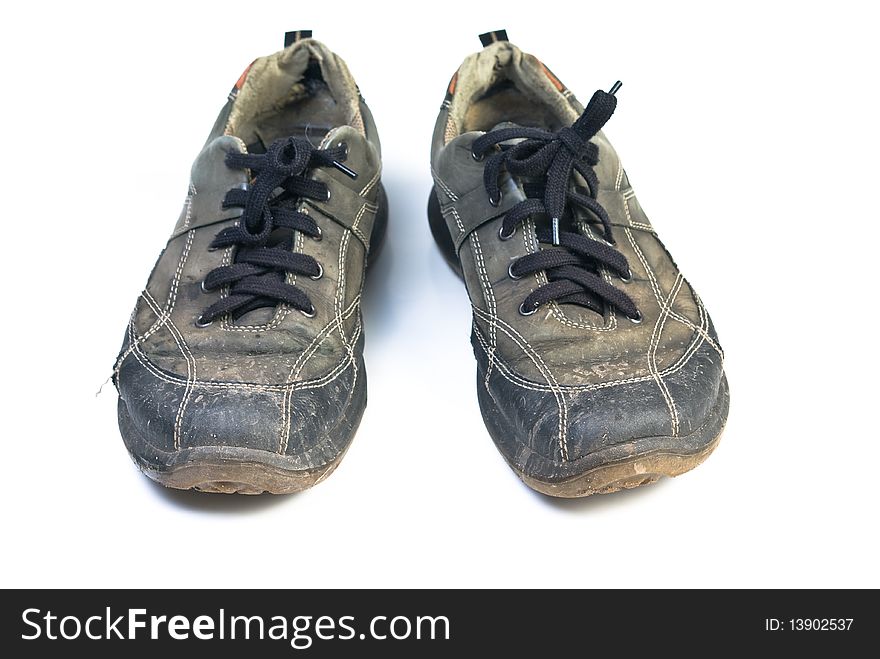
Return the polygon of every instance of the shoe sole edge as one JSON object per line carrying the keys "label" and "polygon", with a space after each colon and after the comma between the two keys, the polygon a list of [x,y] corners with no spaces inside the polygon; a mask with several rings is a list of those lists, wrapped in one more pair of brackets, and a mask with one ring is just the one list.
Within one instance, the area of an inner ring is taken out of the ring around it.
{"label": "shoe sole edge", "polygon": [[[297,468],[293,457],[259,449],[229,445],[199,446],[172,451],[162,450],[144,439],[133,425],[125,407],[121,405],[118,411],[123,440],[130,457],[141,472],[156,483],[174,489],[226,494],[293,494],[310,488],[328,477],[338,466],[347,452],[354,434],[340,453],[324,464],[307,468]],[[363,411],[362,407],[355,423],[356,429]]]}
{"label": "shoe sole edge", "polygon": [[141,471],[152,480],[168,488],[183,490],[194,490],[207,493],[255,495],[266,494],[281,495],[298,493],[312,487],[328,477],[337,467],[344,456],[345,451],[323,467],[307,470],[288,470],[263,462],[256,455],[250,460],[240,459],[225,459],[224,454],[225,447],[200,447],[192,450],[191,456],[182,464],[163,471],[141,463],[132,455]]}

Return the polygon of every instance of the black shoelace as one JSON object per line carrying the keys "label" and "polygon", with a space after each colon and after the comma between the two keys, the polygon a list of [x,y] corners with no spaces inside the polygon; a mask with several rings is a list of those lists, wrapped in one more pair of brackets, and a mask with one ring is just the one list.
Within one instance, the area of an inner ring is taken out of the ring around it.
{"label": "black shoelace", "polygon": [[355,178],[356,174],[340,163],[346,159],[347,148],[344,144],[328,149],[317,149],[306,140],[292,137],[274,141],[264,154],[241,153],[233,152],[227,154],[226,163],[228,167],[251,170],[252,179],[246,188],[237,188],[227,191],[222,208],[240,207],[243,211],[238,225],[224,228],[212,241],[210,249],[236,248],[232,264],[215,268],[206,277],[202,285],[206,291],[228,286],[228,294],[207,308],[196,323],[204,326],[227,313],[235,319],[254,309],[285,303],[311,317],[316,312],[308,296],[299,288],[286,282],[287,273],[299,274],[319,280],[323,273],[322,267],[312,256],[293,252],[294,230],[318,240],[322,239],[321,229],[312,217],[294,209],[299,199],[329,200],[329,190],[325,184],[305,177],[309,169],[332,166]]}
{"label": "black shoelace", "polygon": [[[610,118],[616,107],[615,93],[620,86],[618,81],[610,92],[596,91],[583,113],[571,126],[552,132],[541,129],[518,126],[493,130],[475,140],[472,147],[475,159],[481,160],[490,149],[497,151],[487,159],[484,169],[484,183],[491,204],[498,205],[501,200],[500,177],[503,167],[513,177],[520,178],[527,198],[510,209],[504,216],[499,234],[502,241],[512,238],[518,224],[531,217],[536,219],[537,238],[546,247],[511,262],[509,275],[515,279],[542,271],[546,272],[548,282],[530,293],[520,305],[520,313],[531,315],[542,305],[552,301],[583,306],[601,314],[605,305],[612,305],[636,323],[641,320],[641,314],[630,297],[600,276],[600,268],[606,268],[628,282],[632,276],[627,260],[615,247],[610,218],[597,199],[599,180],[593,169],[598,163],[598,147],[590,141]],[[584,235],[574,227],[574,208],[580,208],[592,214],[602,226],[602,241]],[[582,176],[588,187],[570,185],[574,171]],[[562,231],[563,223],[575,230]],[[523,140],[511,145],[505,142]]]}

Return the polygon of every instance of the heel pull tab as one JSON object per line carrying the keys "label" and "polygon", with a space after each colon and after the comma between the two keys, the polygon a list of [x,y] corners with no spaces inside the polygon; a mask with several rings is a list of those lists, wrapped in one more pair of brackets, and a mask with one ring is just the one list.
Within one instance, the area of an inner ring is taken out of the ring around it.
{"label": "heel pull tab", "polygon": [[479,35],[480,40],[483,46],[486,47],[498,41],[509,41],[506,30],[502,29],[492,31]]}
{"label": "heel pull tab", "polygon": [[312,30],[299,30],[295,31],[290,31],[285,33],[284,38],[284,47],[287,48],[298,41],[310,38],[312,37]]}

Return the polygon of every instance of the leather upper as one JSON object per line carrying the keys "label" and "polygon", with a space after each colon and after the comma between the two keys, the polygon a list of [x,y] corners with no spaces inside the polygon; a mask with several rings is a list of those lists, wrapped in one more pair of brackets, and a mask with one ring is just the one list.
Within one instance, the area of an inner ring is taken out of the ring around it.
{"label": "leather upper", "polygon": [[[482,132],[459,132],[450,114],[465,114],[449,94],[436,124],[432,146],[432,170],[441,210],[458,253],[474,316],[474,347],[480,366],[479,385],[508,418],[507,431],[550,460],[572,460],[607,443],[643,436],[684,434],[699,423],[718,391],[723,374],[721,350],[707,311],[666,250],[644,212],[615,150],[601,131],[592,141],[599,147],[599,164],[594,168],[600,183],[598,199],[610,216],[618,248],[628,260],[634,278],[628,283],[605,271],[602,277],[631,296],[643,316],[637,325],[612,307],[602,315],[580,306],[550,302],[532,315],[522,315],[518,308],[528,294],[547,281],[544,271],[515,280],[507,272],[513,260],[540,249],[533,219],[521,223],[512,238],[504,240],[498,235],[505,212],[524,198],[521,186],[503,173],[501,204],[490,205],[483,181],[483,164],[472,156],[472,143]],[[507,66],[536,67],[534,58],[509,57],[510,43],[497,43],[468,59],[458,74],[459,85],[467,72],[490,68],[483,60],[514,61]],[[570,123],[584,110],[570,92],[553,87],[549,94],[559,95],[551,101],[567,103]],[[591,238],[602,235],[587,223],[586,211],[579,211],[580,231]],[[686,376],[696,386],[682,386],[678,380]]]}
{"label": "leather upper", "polygon": [[339,127],[326,136],[325,143],[345,142],[350,149],[346,164],[359,173],[355,181],[335,169],[317,169],[312,177],[327,183],[332,195],[328,203],[301,201],[299,207],[314,216],[323,233],[320,242],[298,233],[296,250],[314,256],[324,269],[320,280],[288,274],[288,282],[304,290],[317,310],[314,319],[284,305],[250,314],[235,323],[227,318],[201,328],[194,324],[202,311],[226,291],[203,292],[201,283],[212,269],[230,262],[232,249],[211,251],[208,246],[220,230],[237,222],[240,210],[221,211],[220,204],[227,190],[245,182],[245,172],[228,168],[223,160],[227,151],[245,149],[240,139],[223,135],[209,142],[194,163],[190,190],[178,223],[137,304],[133,322],[141,350],[162,370],[187,378],[189,357],[200,379],[280,384],[322,376],[336,365],[360,320],[357,308],[371,232],[376,212],[380,160],[375,148],[351,127]]}
{"label": "leather upper", "polygon": [[[366,401],[360,299],[370,241],[378,209],[381,165],[380,148],[372,118],[362,100],[356,126],[342,125],[326,134],[318,148],[348,145],[346,166],[358,173],[355,180],[334,168],[316,168],[310,175],[326,184],[331,194],[327,202],[299,201],[298,209],[313,217],[321,230],[320,240],[296,232],[294,251],[314,256],[324,272],[319,279],[287,274],[287,281],[305,291],[316,309],[313,318],[285,305],[254,310],[235,320],[225,316],[202,328],[196,324],[201,313],[228,290],[203,291],[202,283],[210,270],[231,263],[234,248],[213,250],[209,247],[216,234],[239,221],[242,209],[222,209],[221,203],[228,190],[246,184],[247,172],[226,166],[226,153],[247,150],[243,140],[230,132],[229,116],[235,116],[238,99],[234,90],[193,166],[188,193],[182,212],[136,304],[115,369],[115,380],[129,419],[150,445],[165,451],[204,445],[249,447],[294,455],[304,468],[330,462],[348,444]],[[251,67],[263,73],[260,81],[247,80],[255,88],[267,84],[266,76],[277,75],[278,62],[299,61],[298,51],[331,60],[325,47],[308,39]],[[347,69],[335,55],[331,71]]]}

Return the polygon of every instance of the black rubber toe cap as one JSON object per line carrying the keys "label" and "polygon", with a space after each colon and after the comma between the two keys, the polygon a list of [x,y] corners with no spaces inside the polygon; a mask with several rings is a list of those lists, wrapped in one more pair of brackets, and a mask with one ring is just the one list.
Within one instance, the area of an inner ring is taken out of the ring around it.
{"label": "black rubber toe cap", "polygon": [[365,375],[362,362],[343,366],[333,375],[314,382],[298,383],[292,387],[229,382],[192,382],[161,370],[141,354],[132,353],[123,361],[115,379],[120,398],[119,421],[124,441],[134,457],[156,469],[169,464],[177,453],[199,447],[231,447],[264,451],[284,457],[292,469],[312,469],[331,463],[346,449],[352,438],[366,403]]}
{"label": "black rubber toe cap", "polygon": [[608,461],[659,448],[687,453],[700,451],[718,433],[702,432],[718,406],[723,376],[721,360],[713,348],[703,342],[685,363],[660,378],[651,377],[594,388],[550,388],[544,383],[529,383],[496,365],[487,380],[488,357],[478,341],[474,341],[478,367],[477,379],[480,405],[488,430],[504,456],[514,469],[530,477],[550,482],[571,478]]}

